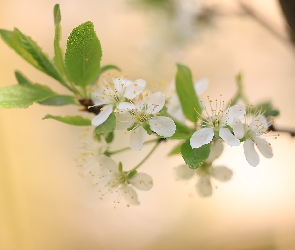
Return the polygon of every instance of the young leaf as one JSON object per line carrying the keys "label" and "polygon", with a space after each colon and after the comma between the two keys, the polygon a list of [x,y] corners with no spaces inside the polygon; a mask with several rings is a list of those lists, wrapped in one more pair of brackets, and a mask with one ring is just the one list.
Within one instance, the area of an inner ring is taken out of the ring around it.
{"label": "young leaf", "polygon": [[34,84],[20,72],[19,71],[15,71],[15,76],[17,80],[18,84],[24,85],[27,84]]}
{"label": "young leaf", "polygon": [[65,95],[56,95],[58,96],[51,97],[40,102],[39,103],[39,104],[44,105],[56,106],[73,105],[77,105],[77,103],[74,98],[73,96]]}
{"label": "young leaf", "polygon": [[65,57],[65,63],[67,74],[70,80],[76,84],[74,85],[80,86],[84,88],[88,85],[93,81],[100,71],[100,61],[102,56],[102,52],[100,42],[97,37],[92,22],[86,22],[75,28],[74,28],[69,37],[67,43],[67,47]]}
{"label": "young leaf", "polygon": [[186,66],[185,65],[177,64],[177,68],[178,68],[176,75],[176,88],[183,112],[187,118],[188,119],[193,122],[197,122],[198,117],[196,111],[200,114],[202,110],[197,96],[194,89],[192,77],[190,69]]}
{"label": "young leaf", "polygon": [[114,132],[109,132],[111,133],[108,133],[105,139],[107,143],[111,143],[113,141],[114,137]]}
{"label": "young leaf", "polygon": [[59,44],[61,37],[61,28],[60,24],[61,20],[61,14],[59,6],[59,4],[56,4],[54,7],[54,20],[55,28],[54,47],[54,63],[61,73],[64,75],[66,74],[65,71],[65,67],[63,58],[63,54]]}
{"label": "young leaf", "polygon": [[188,140],[182,145],[181,149],[181,153],[184,160],[187,165],[192,169],[196,169],[200,166],[201,166],[204,161],[208,158],[210,151],[210,144],[206,144],[199,148],[196,148],[192,149],[190,145],[190,140]]}
{"label": "young leaf", "polygon": [[67,116],[63,117],[59,116],[47,115],[43,118],[42,117],[43,121],[45,119],[52,119],[68,124],[78,126],[90,126],[91,124],[91,120],[80,116]]}
{"label": "young leaf", "polygon": [[35,102],[39,102],[54,96],[58,95],[49,88],[45,86],[37,84],[20,84],[18,85],[14,85],[1,88],[0,89],[0,108],[27,108],[27,107]]}
{"label": "young leaf", "polygon": [[96,128],[94,131],[96,134],[106,133],[109,133],[114,131],[116,126],[116,118],[114,114],[115,113],[111,113],[111,114],[105,122],[98,126]]}
{"label": "young leaf", "polygon": [[34,41],[29,37],[23,34],[22,32],[15,28],[13,31],[1,30],[0,31],[1,36],[4,41],[9,46],[24,59],[32,65],[41,71],[47,74],[60,82],[64,85],[63,79],[57,70],[47,57],[42,51],[35,41]]}

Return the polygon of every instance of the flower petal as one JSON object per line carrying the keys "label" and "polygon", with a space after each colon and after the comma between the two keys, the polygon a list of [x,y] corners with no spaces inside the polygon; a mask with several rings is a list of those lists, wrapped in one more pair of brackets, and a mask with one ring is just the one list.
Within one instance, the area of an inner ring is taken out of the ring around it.
{"label": "flower petal", "polygon": [[124,95],[126,98],[133,99],[137,96],[143,91],[146,86],[146,81],[142,79],[137,79],[125,89],[125,91]]}
{"label": "flower petal", "polygon": [[130,110],[135,109],[135,105],[131,103],[127,102],[121,102],[117,105],[117,109],[116,107],[115,112],[125,112]]}
{"label": "flower petal", "polygon": [[133,205],[139,205],[139,200],[138,202],[137,194],[133,187],[132,187],[129,185],[123,185],[120,189],[122,193],[123,198],[127,201],[128,204]]}
{"label": "flower petal", "polygon": [[140,125],[140,127],[136,129],[131,131],[130,140],[129,146],[134,150],[139,151],[142,149],[145,138],[147,134],[146,130],[142,127]]}
{"label": "flower petal", "polygon": [[104,106],[101,110],[99,114],[92,119],[92,125],[94,126],[98,126],[105,122],[108,118],[112,112],[113,110],[113,105],[111,104]]}
{"label": "flower petal", "polygon": [[217,166],[213,168],[211,172],[211,176],[218,180],[223,182],[228,181],[230,180],[233,174],[232,170],[224,166]]}
{"label": "flower petal", "polygon": [[147,191],[151,189],[153,186],[153,180],[151,176],[145,173],[138,173],[133,176],[133,177],[129,179],[129,181],[133,186],[139,190],[143,191]]}
{"label": "flower petal", "polygon": [[211,143],[210,152],[210,153],[207,159],[206,160],[207,163],[211,163],[222,154],[223,150],[223,144],[222,140],[216,140],[212,145]]}
{"label": "flower petal", "polygon": [[202,146],[211,142],[214,136],[214,132],[212,128],[203,128],[199,130],[198,130],[194,133],[190,139],[190,144],[192,148],[198,148]]}
{"label": "flower petal", "polygon": [[183,112],[178,98],[176,94],[174,94],[168,101],[166,105],[168,114],[170,115],[174,118],[183,123],[185,122],[185,117]]}
{"label": "flower petal", "polygon": [[204,78],[205,79],[201,79],[196,82],[195,81],[194,87],[196,94],[199,95],[205,91],[205,89],[207,89],[209,82],[208,84],[208,79]]}
{"label": "flower petal", "polygon": [[171,118],[162,116],[157,116],[149,120],[149,122],[148,122],[152,131],[156,132],[157,134],[161,136],[168,137],[172,136],[175,132],[176,128],[176,126],[174,122]]}
{"label": "flower petal", "polygon": [[271,147],[267,141],[266,140],[262,138],[256,137],[255,139],[255,143],[257,147],[261,153],[265,158],[272,158],[273,156],[272,148]]}
{"label": "flower petal", "polygon": [[234,119],[232,125],[233,131],[236,137],[239,139],[243,138],[245,133],[244,129],[244,125],[239,119],[235,118]]}
{"label": "flower petal", "polygon": [[220,128],[219,135],[228,145],[232,146],[236,146],[240,145],[240,140],[233,135],[228,128]]}
{"label": "flower petal", "polygon": [[132,126],[134,122],[133,117],[129,114],[131,113],[125,112],[127,113],[115,113],[116,117],[116,130],[124,130],[131,127]]}
{"label": "flower petal", "polygon": [[160,111],[163,107],[165,103],[165,95],[160,92],[157,92],[149,96],[146,102],[147,106],[147,113],[151,114],[155,114]]}
{"label": "flower petal", "polygon": [[229,108],[228,114],[227,115],[228,119],[227,123],[232,125],[234,118],[240,119],[239,120],[243,118],[246,113],[246,110],[244,106],[237,104]]}
{"label": "flower petal", "polygon": [[197,193],[202,197],[207,197],[212,195],[212,185],[208,176],[207,175],[203,175],[201,176],[200,176],[198,181],[196,185]]}
{"label": "flower petal", "polygon": [[246,157],[246,159],[250,165],[254,167],[258,165],[259,163],[259,158],[258,154],[254,148],[254,143],[249,139],[247,139],[244,143],[243,145],[244,149],[244,153]]}
{"label": "flower petal", "polygon": [[187,165],[181,165],[176,168],[176,175],[178,179],[187,180],[193,177],[193,176],[195,172],[192,168],[191,170]]}
{"label": "flower petal", "polygon": [[118,172],[118,167],[116,162],[109,157],[108,157],[105,155],[100,155],[99,158],[98,164],[102,167],[108,169],[110,173],[111,172]]}

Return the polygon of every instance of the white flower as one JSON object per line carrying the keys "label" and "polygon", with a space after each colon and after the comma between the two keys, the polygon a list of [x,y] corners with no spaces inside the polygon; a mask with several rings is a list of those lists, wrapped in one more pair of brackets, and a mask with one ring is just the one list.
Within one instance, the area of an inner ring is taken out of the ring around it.
{"label": "white flower", "polygon": [[230,180],[233,174],[232,170],[224,166],[212,166],[212,162],[222,154],[223,148],[222,141],[218,140],[211,145],[211,149],[210,154],[206,161],[198,168],[196,170],[190,169],[187,165],[183,165],[176,168],[176,174],[179,179],[183,180],[187,180],[192,179],[193,176],[197,176],[198,180],[195,187],[198,194],[202,197],[212,196],[212,178],[222,182],[225,182]]}
{"label": "white flower", "polygon": [[[173,94],[169,99],[166,105],[168,114],[169,114],[176,119],[181,122],[184,123],[186,119],[183,112],[177,93],[173,93]],[[208,80],[204,78],[194,83],[194,87],[196,95],[199,95],[204,92],[208,85]]]}
{"label": "white flower", "polygon": [[198,148],[202,146],[211,142],[214,136],[214,135],[223,139],[228,145],[233,146],[237,146],[240,144],[240,140],[234,136],[231,132],[227,127],[227,126],[232,124],[235,118],[239,119],[243,118],[246,112],[244,107],[240,105],[235,105],[226,109],[225,109],[224,105],[224,101],[218,104],[216,99],[216,102],[214,108],[210,99],[209,104],[210,102],[211,115],[207,112],[206,107],[202,106],[208,117],[203,119],[203,127],[195,132],[192,136],[190,140],[190,144],[192,148]]}
{"label": "white flower", "polygon": [[[88,175],[95,176],[93,175],[99,174],[103,172],[103,170],[101,166],[101,162],[103,161],[105,156],[104,154],[107,150],[108,149],[108,145],[103,136],[100,137],[100,141],[94,138],[93,134],[88,130],[87,130],[80,139],[82,141],[82,145],[80,147],[81,151],[79,159],[79,165],[77,165],[83,169],[80,171],[80,175],[84,177]],[[95,182],[95,180],[92,181]]]}
{"label": "white flower", "polygon": [[[250,165],[256,167],[259,163],[259,156],[254,147],[254,144],[265,158],[270,158],[273,156],[272,149],[269,143],[263,138],[261,136],[267,133],[270,122],[260,113],[253,116],[250,121],[246,119],[244,124],[240,121],[235,121],[233,125],[233,130],[237,138],[242,139],[243,137],[244,142],[243,146],[244,148],[244,152],[246,159]],[[245,117],[248,118],[250,117]]]}
{"label": "white flower", "polygon": [[127,202],[127,206],[132,205],[138,205],[139,203],[136,191],[135,191],[134,187],[139,190],[143,191],[147,191],[151,189],[153,185],[153,181],[151,176],[145,173],[138,173],[135,170],[127,172],[122,170],[122,167],[118,166],[115,161],[108,157],[104,157],[104,161],[101,161],[101,165],[105,170],[103,174],[97,175],[97,182],[96,184],[100,186],[101,199],[108,193],[118,193],[117,200],[114,202],[119,203],[122,196]]}
{"label": "white flower", "polygon": [[117,124],[116,129],[126,129],[132,127],[131,131],[130,140],[129,146],[133,149],[137,151],[141,150],[146,136],[147,132],[144,127],[149,126],[151,130],[155,132],[159,135],[165,137],[169,137],[173,135],[176,129],[176,126],[171,118],[166,117],[162,116],[157,116],[157,114],[163,107],[165,103],[165,97],[160,91],[155,93],[133,101],[135,108],[130,110],[125,113],[117,113]]}
{"label": "white flower", "polygon": [[106,121],[115,108],[118,110],[125,110],[128,108],[133,108],[132,104],[126,101],[126,99],[133,99],[141,93],[144,89],[146,85],[145,81],[141,79],[136,80],[133,82],[122,77],[120,78],[112,78],[112,82],[108,82],[104,79],[98,86],[95,92],[92,93],[92,100],[96,106],[102,106],[101,111],[97,116],[92,119],[92,125],[97,126],[101,124]]}

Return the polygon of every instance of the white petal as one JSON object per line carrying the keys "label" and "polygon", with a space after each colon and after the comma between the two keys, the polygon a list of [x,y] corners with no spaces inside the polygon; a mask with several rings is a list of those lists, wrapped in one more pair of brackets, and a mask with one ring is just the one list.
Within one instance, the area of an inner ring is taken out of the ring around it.
{"label": "white petal", "polygon": [[240,139],[244,137],[244,133],[245,133],[244,129],[244,125],[239,119],[235,118],[234,119],[232,125],[233,131],[236,137]]}
{"label": "white petal", "polygon": [[147,112],[151,114],[154,114],[160,111],[163,107],[165,103],[165,95],[160,92],[157,92],[149,96],[146,102],[147,106]]}
{"label": "white petal", "polygon": [[256,138],[255,141],[255,143],[257,147],[261,153],[265,158],[272,158],[273,156],[273,154],[271,146],[269,144],[265,139],[261,138]]}
{"label": "white petal", "polygon": [[228,128],[220,128],[219,135],[228,145],[232,146],[236,146],[240,145],[240,140],[235,137],[230,131]]}
{"label": "white petal", "polygon": [[127,102],[121,102],[117,105],[117,109],[116,107],[115,112],[125,111],[123,112],[125,112],[129,110],[135,109],[135,105],[131,103]]}
{"label": "white petal", "polygon": [[118,167],[115,161],[111,159],[111,158],[104,155],[101,155],[99,158],[99,164],[100,166],[105,168],[109,170],[109,172],[118,172]]}
{"label": "white petal", "polygon": [[204,78],[205,79],[201,79],[194,84],[194,88],[197,95],[199,95],[205,91],[206,88],[207,90],[208,84],[208,79]]}
{"label": "white petal", "polygon": [[259,163],[259,158],[258,154],[255,150],[254,147],[254,143],[249,139],[245,141],[243,145],[244,149],[244,153],[246,157],[246,159],[250,165],[254,167],[258,165]]}
{"label": "white petal", "polygon": [[198,193],[201,197],[205,197],[213,195],[212,194],[212,186],[210,180],[208,176],[202,176],[204,175],[200,176],[198,181],[196,185],[196,188]]}
{"label": "white petal", "polygon": [[129,145],[133,150],[140,151],[142,149],[145,138],[147,134],[146,130],[142,127],[140,125],[140,127],[132,131],[131,130],[130,141]]}
{"label": "white petal", "polygon": [[179,121],[184,123],[185,121],[185,117],[182,110],[179,100],[176,94],[174,94],[168,101],[166,105],[168,114]]}
{"label": "white petal", "polygon": [[168,137],[172,136],[175,132],[176,128],[176,126],[174,122],[171,118],[162,116],[157,116],[149,120],[149,122],[148,122],[152,131],[156,132],[157,134],[161,136]]}
{"label": "white petal", "polygon": [[108,118],[112,112],[113,110],[113,105],[111,104],[104,106],[98,115],[93,118],[92,121],[92,125],[94,126],[98,126],[105,122]]}
{"label": "white petal", "polygon": [[196,131],[192,136],[190,140],[190,144],[192,148],[198,148],[202,146],[211,142],[214,136],[214,132],[212,128],[203,128],[201,129]]}
{"label": "white petal", "polygon": [[133,205],[139,205],[139,204],[136,191],[135,192],[134,188],[128,185],[125,185],[120,188],[120,189],[122,193],[123,197],[127,202],[128,204]]}
{"label": "white petal", "polygon": [[186,165],[181,165],[176,168],[176,175],[178,179],[186,180],[190,179],[194,175],[195,171],[191,169]]}
{"label": "white petal", "polygon": [[153,186],[153,180],[151,176],[145,173],[137,173],[130,179],[129,180],[130,183],[139,190],[143,191],[147,191],[151,189]]}
{"label": "white petal", "polygon": [[131,127],[133,125],[134,121],[132,116],[128,113],[115,113],[116,117],[116,130],[124,130]]}
{"label": "white petal", "polygon": [[146,86],[146,81],[141,79],[137,79],[125,89],[125,91],[124,95],[126,98],[133,99],[137,96],[143,91]]}
{"label": "white petal", "polygon": [[228,115],[227,113],[228,119],[228,124],[232,124],[234,119],[235,118],[242,119],[246,113],[246,110],[244,106],[237,104],[229,108]]}
{"label": "white petal", "polygon": [[222,154],[223,150],[223,144],[222,140],[216,140],[218,141],[214,141],[213,145],[212,143],[210,149],[210,153],[207,159],[206,158],[206,162],[211,163]]}
{"label": "white petal", "polygon": [[217,166],[213,168],[211,172],[211,176],[220,181],[229,181],[231,178],[233,174],[232,170],[224,166]]}

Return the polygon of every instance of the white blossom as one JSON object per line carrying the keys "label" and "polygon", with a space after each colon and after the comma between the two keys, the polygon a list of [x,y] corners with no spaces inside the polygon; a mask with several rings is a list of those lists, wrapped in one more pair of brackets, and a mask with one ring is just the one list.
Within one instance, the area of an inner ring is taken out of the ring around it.
{"label": "white blossom", "polygon": [[193,178],[193,177],[197,177],[197,181],[195,187],[198,194],[203,197],[211,196],[213,191],[212,184],[212,178],[222,182],[225,182],[230,180],[233,174],[232,170],[224,166],[212,166],[212,162],[221,155],[223,149],[223,145],[221,140],[217,140],[211,146],[210,155],[200,167],[194,170],[189,168],[187,165],[182,165],[176,168],[176,175],[178,179],[183,180],[189,180]]}
{"label": "white blossom", "polygon": [[[105,158],[104,154],[107,150],[108,149],[108,145],[106,141],[105,140],[104,136],[100,136],[100,141],[97,140],[91,132],[90,132],[88,128],[83,134],[80,139],[81,141],[81,146],[79,147],[81,151],[80,153],[80,157],[78,159],[79,164],[78,165],[82,170],[80,171],[80,175],[84,177],[88,175],[94,177],[94,175],[99,174],[103,172],[103,170],[101,166],[101,162]],[[95,180],[92,181],[95,182]]]}
{"label": "white blossom", "polygon": [[127,206],[132,205],[138,205],[139,203],[136,190],[133,188],[143,191],[147,191],[151,189],[153,185],[153,181],[151,176],[145,173],[139,173],[135,170],[127,172],[122,170],[122,168],[116,164],[116,162],[110,158],[105,156],[103,162],[102,160],[101,165],[105,170],[103,174],[99,174],[95,177],[97,177],[97,183],[95,184],[99,186],[99,191],[101,194],[101,200],[107,193],[117,193],[118,195],[117,200],[116,198],[115,203],[120,203],[122,196],[126,200]]}
{"label": "white blossom", "polygon": [[222,138],[228,145],[233,146],[237,146],[240,144],[240,140],[231,133],[227,126],[232,124],[235,119],[239,119],[243,118],[246,112],[244,106],[238,105],[233,105],[235,106],[225,108],[224,101],[218,103],[216,99],[214,107],[211,100],[209,100],[209,105],[211,110],[211,114],[208,113],[205,106],[202,105],[206,113],[207,117],[202,119],[202,126],[204,127],[196,131],[192,136],[190,140],[190,144],[192,148],[198,148],[202,146],[211,142],[215,136]]}
{"label": "white blossom", "polygon": [[165,96],[160,92],[156,92],[156,93],[142,97],[143,98],[138,98],[133,101],[134,109],[128,110],[130,112],[122,113],[117,113],[117,124],[116,129],[123,129],[132,128],[131,131],[129,146],[133,149],[137,151],[141,150],[143,146],[144,141],[147,135],[147,130],[146,132],[145,126],[149,126],[151,130],[161,136],[165,137],[169,137],[173,135],[176,129],[176,126],[171,118],[163,116],[157,116],[157,114],[163,107],[165,103]]}
{"label": "white blossom", "polygon": [[247,116],[244,123],[238,120],[234,122],[233,126],[233,130],[237,138],[243,139],[244,143],[243,145],[244,149],[244,153],[246,157],[246,159],[250,165],[256,167],[259,163],[259,156],[255,149],[254,144],[263,156],[267,158],[271,158],[273,156],[272,149],[269,143],[263,138],[261,136],[268,133],[268,128],[271,123],[260,113],[253,116]]}
{"label": "white blossom", "polygon": [[[174,89],[174,92],[167,102],[167,104],[166,105],[168,114],[170,115],[177,120],[183,123],[184,123],[186,119],[181,106],[180,101],[177,94]],[[208,85],[208,79],[204,78],[194,83],[194,87],[196,95],[198,95],[198,96],[204,92]]]}
{"label": "white blossom", "polygon": [[103,106],[99,114],[92,119],[92,125],[97,126],[105,122],[113,111],[124,110],[129,109],[134,107],[130,102],[126,101],[126,98],[131,100],[138,96],[144,89],[146,85],[145,81],[141,79],[136,80],[133,82],[123,77],[118,78],[112,78],[112,82],[108,82],[104,79],[99,83],[97,88],[92,94],[92,101],[94,102],[94,106]]}

